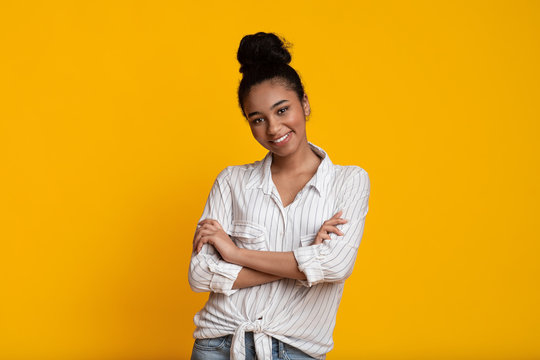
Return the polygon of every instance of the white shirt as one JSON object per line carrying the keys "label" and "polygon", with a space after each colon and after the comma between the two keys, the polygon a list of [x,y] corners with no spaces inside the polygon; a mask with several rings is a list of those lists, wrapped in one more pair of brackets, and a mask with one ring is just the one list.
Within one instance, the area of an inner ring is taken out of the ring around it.
{"label": "white shirt", "polygon": [[[271,175],[272,154],[268,153],[263,160],[244,165],[227,167],[217,176],[200,219],[216,219],[239,247],[264,251],[293,251],[300,271],[305,272],[307,280],[283,279],[247,288],[231,289],[242,266],[224,261],[212,245],[204,244],[199,254],[192,253],[188,277],[191,288],[197,292],[211,292],[207,304],[194,316],[195,338],[211,338],[232,334],[231,359],[245,359],[244,332],[253,331],[257,359],[272,359],[272,337],[299,349],[316,359],[324,359],[333,346],[332,335],[345,280],[352,273],[368,210],[370,182],[367,172],[362,167],[333,165],[325,151],[309,142],[312,149],[323,159],[316,173],[298,194],[292,203],[284,207]],[[322,244],[310,245],[323,223],[339,211],[343,210],[342,218],[348,219],[348,223],[338,226],[344,235],[330,234],[331,240],[324,240]]]}

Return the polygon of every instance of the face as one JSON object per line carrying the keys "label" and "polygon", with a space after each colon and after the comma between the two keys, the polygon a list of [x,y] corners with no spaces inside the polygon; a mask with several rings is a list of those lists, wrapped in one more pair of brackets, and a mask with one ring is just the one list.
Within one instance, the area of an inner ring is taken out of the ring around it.
{"label": "face", "polygon": [[307,141],[305,124],[306,118],[310,113],[310,107],[306,94],[301,102],[293,90],[288,89],[279,81],[267,80],[259,84],[253,86],[244,100],[244,110],[254,138],[264,147],[277,156],[285,157],[294,153],[302,146],[307,145]]}

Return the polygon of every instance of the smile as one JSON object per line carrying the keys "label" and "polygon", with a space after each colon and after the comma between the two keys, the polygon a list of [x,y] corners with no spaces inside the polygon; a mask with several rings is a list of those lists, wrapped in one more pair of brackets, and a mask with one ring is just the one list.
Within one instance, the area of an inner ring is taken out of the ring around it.
{"label": "smile", "polygon": [[288,133],[281,137],[275,140],[272,140],[270,141],[276,144],[279,144],[286,140],[287,139],[288,139],[291,133],[292,132],[288,132]]}

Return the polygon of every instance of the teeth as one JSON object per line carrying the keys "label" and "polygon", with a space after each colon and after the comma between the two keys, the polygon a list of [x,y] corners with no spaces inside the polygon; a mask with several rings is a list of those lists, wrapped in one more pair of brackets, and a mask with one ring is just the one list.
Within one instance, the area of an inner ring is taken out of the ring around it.
{"label": "teeth", "polygon": [[273,141],[276,143],[278,143],[284,140],[289,134],[288,132],[287,134],[286,134],[282,137],[276,140]]}

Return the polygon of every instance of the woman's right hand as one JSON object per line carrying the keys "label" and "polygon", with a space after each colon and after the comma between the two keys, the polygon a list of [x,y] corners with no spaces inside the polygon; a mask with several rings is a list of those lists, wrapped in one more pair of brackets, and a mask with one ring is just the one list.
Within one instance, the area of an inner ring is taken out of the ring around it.
{"label": "woman's right hand", "polygon": [[220,254],[225,261],[231,262],[233,256],[237,254],[238,248],[229,236],[224,230],[218,221],[213,219],[205,219],[198,223],[197,229],[195,233],[193,244],[193,248],[198,254],[201,250],[203,245],[207,243],[213,246]]}
{"label": "woman's right hand", "polygon": [[341,210],[331,218],[325,221],[319,230],[316,236],[314,242],[310,245],[314,245],[321,244],[325,240],[330,240],[331,238],[329,234],[334,233],[340,236],[344,235],[344,233],[340,231],[337,227],[338,224],[344,224],[348,221],[342,218],[341,219],[342,212]]}

